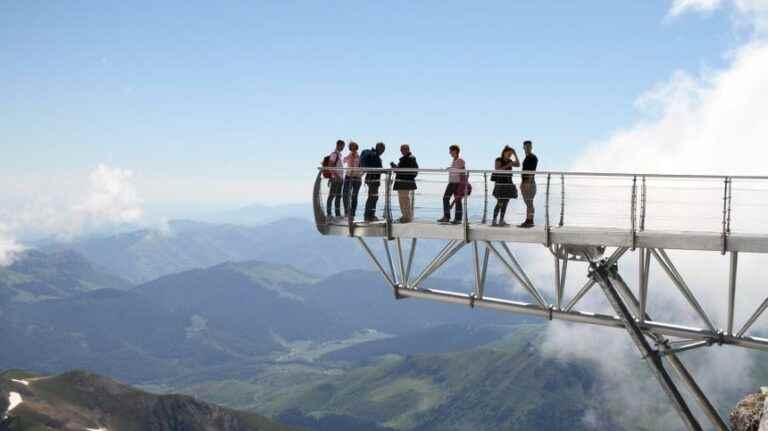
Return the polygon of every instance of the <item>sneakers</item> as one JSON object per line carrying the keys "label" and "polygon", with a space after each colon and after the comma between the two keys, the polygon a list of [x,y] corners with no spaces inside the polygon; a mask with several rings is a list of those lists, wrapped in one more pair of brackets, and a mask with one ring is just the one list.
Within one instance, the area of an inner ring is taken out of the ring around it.
{"label": "sneakers", "polygon": [[509,224],[502,220],[503,221],[501,221],[496,225],[499,227],[508,227],[509,225]]}
{"label": "sneakers", "polygon": [[451,221],[450,224],[455,225],[457,225],[462,224],[462,220],[459,219],[455,219]]}
{"label": "sneakers", "polygon": [[404,223],[402,224],[409,223],[410,223],[414,220],[402,217],[397,220],[398,223]]}
{"label": "sneakers", "polygon": [[448,223],[450,222],[450,218],[448,217],[444,217],[442,218],[437,220],[438,223]]}
{"label": "sneakers", "polygon": [[381,220],[377,217],[375,216],[365,217],[365,222],[369,223],[373,223],[378,222]]}
{"label": "sneakers", "polygon": [[499,225],[499,223],[495,220],[493,220],[491,224],[492,227],[498,227]]}

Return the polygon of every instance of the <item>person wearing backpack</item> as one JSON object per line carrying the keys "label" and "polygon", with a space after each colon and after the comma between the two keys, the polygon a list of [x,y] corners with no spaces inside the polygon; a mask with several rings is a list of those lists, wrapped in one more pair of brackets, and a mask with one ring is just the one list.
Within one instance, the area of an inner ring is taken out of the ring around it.
{"label": "person wearing backpack", "polygon": [[368,189],[368,195],[365,207],[364,220],[367,222],[375,222],[380,220],[375,215],[380,184],[381,171],[375,170],[383,168],[381,156],[385,151],[385,144],[379,141],[374,148],[363,151],[360,157],[360,164],[363,169],[375,169],[371,171],[366,171],[365,182]]}
{"label": "person wearing backpack", "polygon": [[[509,225],[505,221],[505,214],[510,199],[516,199],[518,195],[517,189],[513,181],[512,174],[498,173],[493,173],[490,180],[495,183],[493,191],[493,196],[497,199],[497,203],[494,209],[493,215],[492,226],[505,227]],[[502,151],[500,156],[495,161],[494,171],[511,171],[513,167],[520,167],[520,162],[514,149],[506,145]]]}
{"label": "person wearing backpack", "polygon": [[358,144],[351,140],[348,145],[349,153],[343,158],[346,169],[346,174],[343,185],[343,200],[345,216],[354,220],[356,212],[358,200],[358,196],[362,183],[362,173],[360,169],[360,156],[358,153]]}
{"label": "person wearing backpack", "polygon": [[[438,220],[439,223],[461,224],[463,217],[463,204],[462,200],[465,194],[471,193],[467,179],[467,175],[463,172],[466,168],[464,160],[460,158],[460,147],[457,145],[450,145],[449,152],[453,160],[451,166],[447,169],[449,172],[449,182],[445,190],[443,197],[443,203],[444,217]],[[450,221],[451,201],[451,197],[454,197],[454,203],[456,208],[454,221]]]}
{"label": "person wearing backpack", "polygon": [[393,189],[398,192],[399,203],[401,211],[401,217],[398,221],[401,223],[408,223],[412,222],[414,217],[413,206],[413,194],[417,187],[415,180],[417,174],[418,164],[408,145],[402,145],[400,149],[402,156],[397,164],[391,163],[392,169],[415,169],[412,171],[404,171],[396,173]]}
{"label": "person wearing backpack", "polygon": [[343,179],[344,178],[342,152],[346,143],[342,140],[337,140],[334,151],[324,158],[323,163],[323,167],[328,169],[323,169],[323,176],[329,179],[329,192],[326,204],[327,219],[332,219],[333,209],[335,203],[335,218],[341,218],[341,206]]}

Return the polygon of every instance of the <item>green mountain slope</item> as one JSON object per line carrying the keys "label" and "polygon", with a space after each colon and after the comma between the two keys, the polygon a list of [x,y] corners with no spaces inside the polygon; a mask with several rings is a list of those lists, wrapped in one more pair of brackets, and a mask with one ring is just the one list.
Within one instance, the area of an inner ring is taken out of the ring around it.
{"label": "green mountain slope", "polygon": [[621,429],[609,419],[588,424],[581,420],[586,411],[597,411],[599,418],[610,418],[593,391],[597,378],[592,369],[584,364],[566,363],[542,356],[537,349],[539,328],[520,326],[505,342],[463,352],[386,357],[375,365],[356,368],[341,376],[325,379],[301,390],[294,396],[278,400],[271,408],[284,411],[279,419],[288,423],[302,423],[301,416],[320,417],[330,414],[341,414],[375,421],[380,425],[398,429],[419,430],[516,429],[556,430]]}
{"label": "green mountain slope", "polygon": [[7,411],[11,392],[16,394],[21,400],[4,421],[0,415],[0,430],[17,431],[106,429],[112,431],[173,431],[177,430],[202,431],[212,430],[231,431],[289,431],[294,429],[276,423],[258,415],[224,408],[179,395],[154,395],[127,386],[105,377],[81,371],[74,371],[54,376],[26,375],[16,371],[0,374],[0,411]]}
{"label": "green mountain slope", "polygon": [[19,258],[9,267],[0,268],[0,307],[3,303],[16,302],[29,302],[47,299],[65,298],[76,294],[106,288],[124,290],[133,287],[129,282],[98,269],[81,255],[72,251],[62,251],[46,253],[35,250],[31,250],[21,254]]}

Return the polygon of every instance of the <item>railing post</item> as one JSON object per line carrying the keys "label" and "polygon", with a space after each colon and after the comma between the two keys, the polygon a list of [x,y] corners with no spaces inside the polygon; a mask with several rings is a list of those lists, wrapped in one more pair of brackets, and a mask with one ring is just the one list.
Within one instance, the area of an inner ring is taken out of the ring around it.
{"label": "railing post", "polygon": [[488,192],[488,177],[487,172],[483,172],[484,184],[484,204],[483,211],[482,224],[487,224],[488,208],[489,199]]}
{"label": "railing post", "polygon": [[463,202],[464,209],[463,214],[463,220],[464,239],[465,243],[470,243],[469,226],[469,200],[468,202],[470,182],[469,172],[466,172],[466,184],[462,198]]}
{"label": "railing post", "polygon": [[722,220],[721,243],[722,243],[721,252],[722,255],[725,255],[727,251],[727,242],[729,230],[729,219],[730,215],[729,200],[729,185],[730,181],[729,177],[724,177],[724,186],[723,203]]}
{"label": "railing post", "polygon": [[634,176],[632,181],[631,202],[631,215],[630,213],[631,221],[632,241],[632,245],[631,249],[634,251],[636,249],[637,237],[636,219],[637,217],[637,176]]}
{"label": "railing post", "polygon": [[560,174],[561,184],[561,201],[560,214],[559,227],[563,227],[564,225],[564,216],[565,194],[565,178],[564,174]]}
{"label": "railing post", "polygon": [[546,245],[549,248],[551,244],[551,237],[550,214],[550,198],[551,178],[551,174],[547,174],[546,190],[545,201],[545,223]]}
{"label": "railing post", "polygon": [[385,192],[385,209],[384,207],[385,225],[387,239],[391,240],[393,239],[392,232],[392,225],[391,202],[392,173],[391,169],[386,171]]}
{"label": "railing post", "polygon": [[639,231],[645,231],[646,205],[646,177],[642,175],[641,190],[641,201],[640,218]]}

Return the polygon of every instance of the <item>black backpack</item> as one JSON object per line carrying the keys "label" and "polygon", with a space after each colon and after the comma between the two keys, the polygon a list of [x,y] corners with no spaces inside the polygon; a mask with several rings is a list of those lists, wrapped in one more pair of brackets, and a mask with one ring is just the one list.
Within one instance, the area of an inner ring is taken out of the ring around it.
{"label": "black backpack", "polygon": [[374,164],[373,160],[372,160],[374,156],[374,151],[370,149],[363,150],[360,156],[360,167],[363,168],[368,168],[375,167]]}

